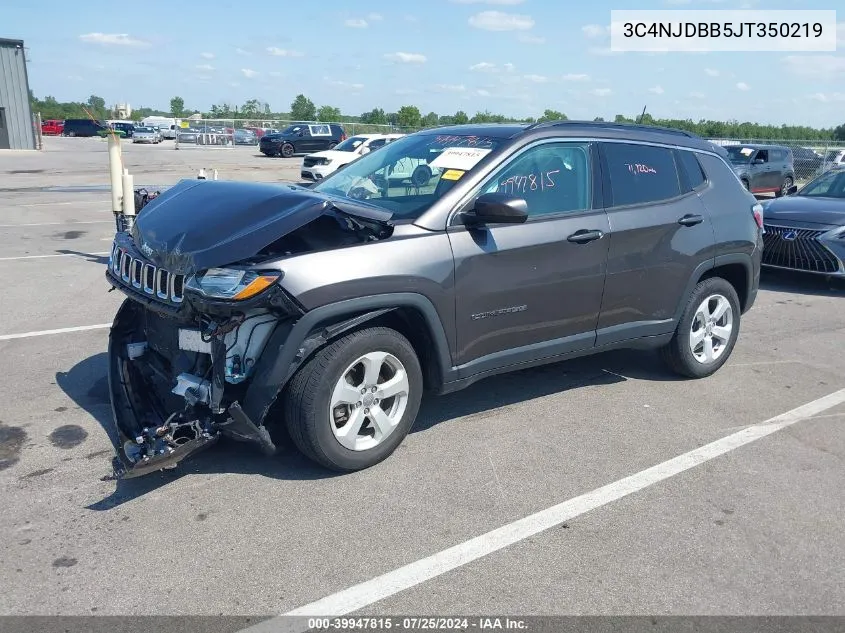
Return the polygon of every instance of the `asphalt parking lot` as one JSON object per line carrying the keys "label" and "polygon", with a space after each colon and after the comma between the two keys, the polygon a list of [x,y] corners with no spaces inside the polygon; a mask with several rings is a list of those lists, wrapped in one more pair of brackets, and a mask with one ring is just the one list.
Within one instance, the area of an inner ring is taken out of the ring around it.
{"label": "asphalt parking lot", "polygon": [[[44,153],[0,154],[0,278],[5,280],[0,312],[0,500],[0,535],[0,615],[138,614],[257,615],[282,614],[316,602],[327,610],[341,608],[346,589],[363,583],[351,605],[368,614],[472,614],[845,615],[845,354],[845,286],[812,277],[765,273],[757,304],[743,320],[739,344],[727,365],[712,378],[694,382],[678,380],[650,353],[619,352],[489,379],[457,394],[425,400],[416,427],[393,457],[369,471],[336,477],[312,465],[289,447],[270,459],[241,444],[221,443],[173,473],[120,482],[110,479],[111,446],[104,428],[110,416],[106,379],[107,328],[121,300],[102,277],[113,230],[107,185],[106,145],[98,139],[49,139]],[[125,146],[124,158],[138,185],[168,185],[204,169],[218,169],[219,177],[274,181],[296,180],[300,159],[265,159],[254,148],[174,150],[172,142],[154,146]],[[450,558],[449,549],[504,526],[514,527],[509,546],[498,549],[491,536],[462,558]],[[531,532],[550,517],[548,508],[587,494],[547,530]],[[809,403],[771,432],[760,424]],[[671,460],[712,443],[719,448],[687,458],[683,469]],[[614,493],[591,505],[589,494],[609,486]],[[730,440],[748,426],[758,430],[752,439]],[[409,566],[399,580],[389,573]]]}

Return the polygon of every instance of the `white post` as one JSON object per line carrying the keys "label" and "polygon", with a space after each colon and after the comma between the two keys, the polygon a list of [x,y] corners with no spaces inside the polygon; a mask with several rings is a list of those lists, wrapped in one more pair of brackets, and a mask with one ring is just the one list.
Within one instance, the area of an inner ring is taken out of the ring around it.
{"label": "white post", "polygon": [[215,169],[213,171],[213,180],[218,180],[218,171],[219,170]]}
{"label": "white post", "polygon": [[116,134],[107,134],[108,144],[112,208],[114,214],[117,215],[122,212],[123,204],[123,191],[121,173],[122,175],[122,155],[120,141]]}
{"label": "white post", "polygon": [[122,178],[122,188],[124,193],[123,200],[123,214],[128,218],[134,219],[136,213],[134,195],[134,178],[125,168]]}

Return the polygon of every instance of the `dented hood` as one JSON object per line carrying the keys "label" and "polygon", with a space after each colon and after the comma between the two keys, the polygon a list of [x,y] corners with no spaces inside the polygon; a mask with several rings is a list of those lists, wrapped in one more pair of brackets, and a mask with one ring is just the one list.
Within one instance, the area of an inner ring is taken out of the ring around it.
{"label": "dented hood", "polygon": [[265,247],[287,234],[309,223],[325,213],[342,212],[381,222],[388,221],[392,215],[373,207],[352,201],[334,199],[294,185],[228,181],[183,180],[147,204],[138,216],[132,230],[133,240],[145,257],[158,266],[179,274],[190,274],[204,269],[229,265],[253,256]]}

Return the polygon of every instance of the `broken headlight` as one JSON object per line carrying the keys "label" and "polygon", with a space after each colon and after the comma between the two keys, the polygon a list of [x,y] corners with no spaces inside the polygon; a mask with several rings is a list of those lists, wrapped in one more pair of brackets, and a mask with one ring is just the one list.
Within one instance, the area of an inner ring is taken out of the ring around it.
{"label": "broken headlight", "polygon": [[191,276],[186,282],[186,288],[210,298],[233,300],[241,300],[250,298],[262,292],[278,280],[281,275],[281,272],[265,272],[259,273],[235,269],[213,268]]}

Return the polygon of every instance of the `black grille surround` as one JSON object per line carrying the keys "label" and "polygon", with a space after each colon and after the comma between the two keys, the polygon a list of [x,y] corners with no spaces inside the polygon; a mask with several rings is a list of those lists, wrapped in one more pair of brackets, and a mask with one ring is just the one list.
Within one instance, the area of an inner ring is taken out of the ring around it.
{"label": "black grille surround", "polygon": [[827,230],[820,230],[788,227],[776,225],[764,224],[765,232],[763,236],[764,244],[762,260],[762,265],[806,272],[829,274],[840,272],[840,263],[836,256],[818,239]]}
{"label": "black grille surround", "polygon": [[176,308],[180,306],[184,299],[185,276],[181,274],[174,274],[145,260],[127,245],[115,241],[112,247],[109,268],[110,276],[122,286],[157,302]]}

